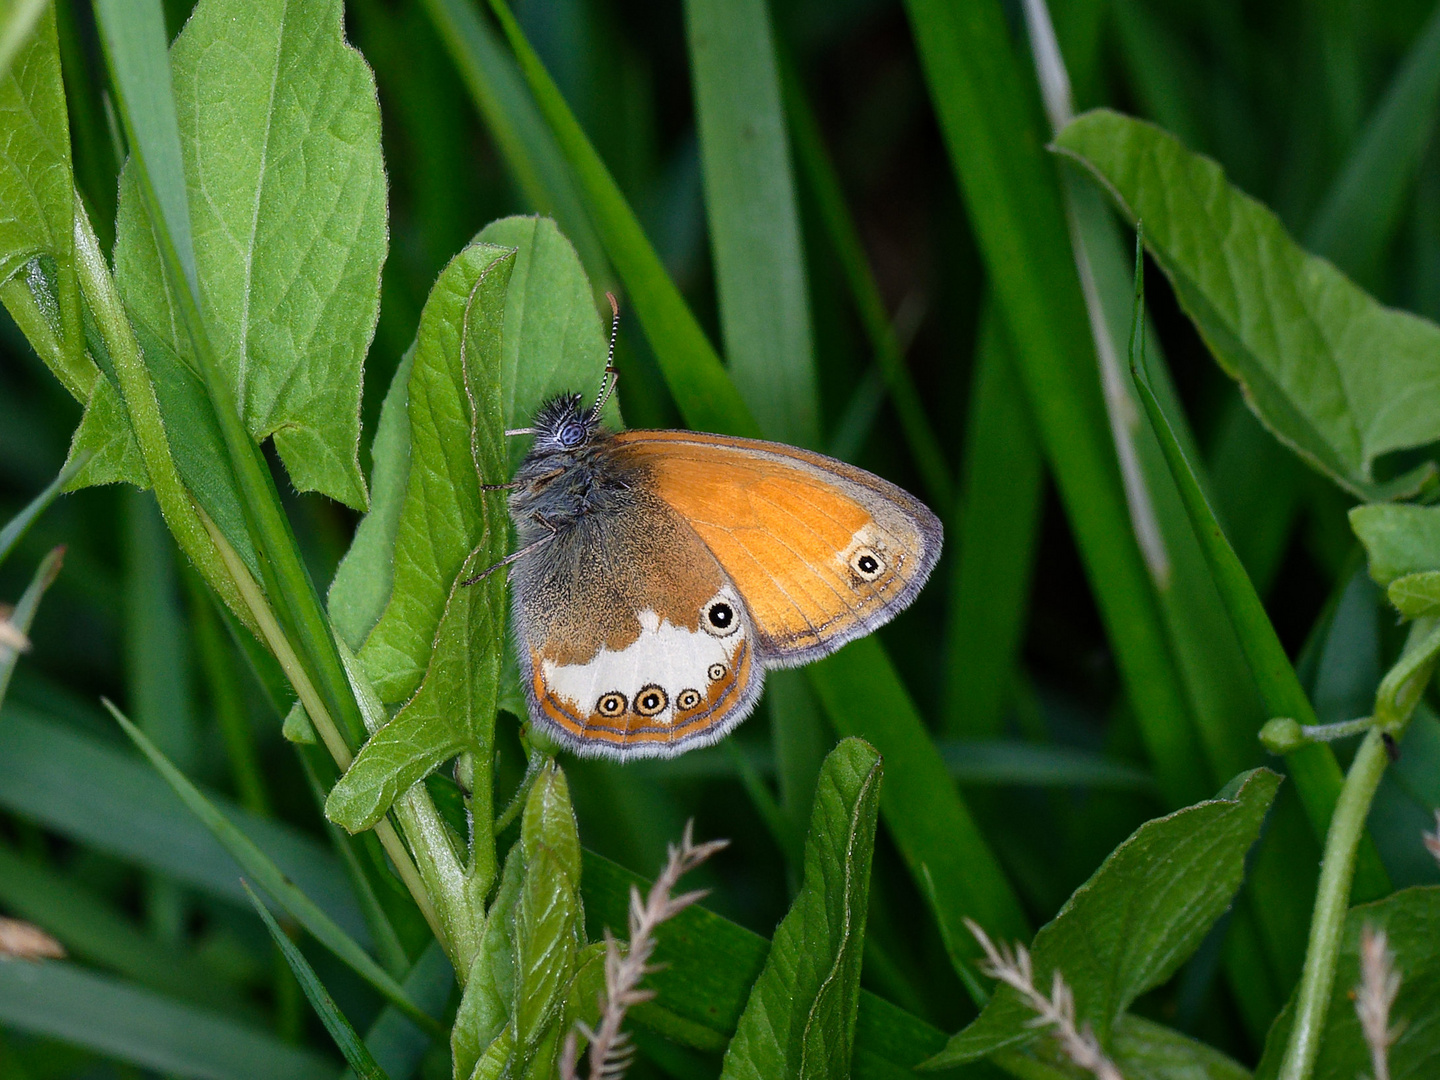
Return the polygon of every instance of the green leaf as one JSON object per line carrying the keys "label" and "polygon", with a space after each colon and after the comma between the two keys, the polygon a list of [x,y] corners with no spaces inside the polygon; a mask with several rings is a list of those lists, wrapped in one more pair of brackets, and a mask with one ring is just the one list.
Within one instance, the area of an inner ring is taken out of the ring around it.
{"label": "green leaf", "polygon": [[918,885],[927,872],[935,885],[935,917],[950,929],[952,940],[961,940],[960,917],[969,915],[992,932],[1008,937],[1028,935],[1027,922],[1017,898],[994,855],[959,794],[914,705],[879,642],[867,637],[808,668],[814,686],[839,735],[862,737],[883,755],[888,780],[881,797],[881,809],[887,826]]}
{"label": "green leaf", "polygon": [[536,101],[570,165],[591,218],[608,255],[624,283],[647,338],[687,423],[694,429],[748,436],[760,434],[756,424],[704,333],[643,232],[634,213],[503,0],[492,0],[492,4]]}
{"label": "green leaf", "polygon": [[[75,197],[67,110],[62,80],[53,6],[44,4],[43,10],[11,12],[16,21],[0,30],[0,53],[13,49],[13,63],[0,62],[0,297],[43,360],[78,401],[87,402],[100,369],[84,353],[74,253]],[[24,44],[8,35],[20,33],[27,14],[34,27]]]}
{"label": "green leaf", "polygon": [[147,737],[107,701],[106,706],[125,732],[182,799],[188,809],[198,817],[245,871],[292,917],[328,949],[393,1004],[419,1023],[430,1026],[434,1022],[406,998],[400,985],[278,868],[261,849],[232,823],[160,753]]}
{"label": "green leaf", "polygon": [[771,26],[765,0],[686,0],[685,11],[703,179],[724,346],[731,378],[767,438],[814,448],[820,441],[819,407],[804,258]]}
{"label": "green leaf", "polygon": [[[1146,823],[1114,851],[1036,937],[1031,950],[1037,987],[1049,987],[1053,971],[1061,972],[1074,994],[1077,1017],[1092,1026],[1103,1044],[1108,1044],[1115,1025],[1137,996],[1165,981],[1196,948],[1211,926],[1229,906],[1242,881],[1246,854],[1254,843],[1280,783],[1279,775],[1263,769],[1244,774],[1230,785],[1232,792]],[[1013,988],[1001,985],[976,1021],[952,1038],[943,1052],[926,1064],[936,1068],[968,1062],[1035,1040],[1034,1012]]]}
{"label": "green leaf", "polygon": [[0,528],[0,564],[4,561],[37,518],[54,502],[76,471],[84,462],[67,462],[55,479]]}
{"label": "green leaf", "polygon": [[1412,619],[1440,613],[1440,571],[1433,570],[1404,576],[1391,582],[1387,589],[1387,597],[1405,619]]}
{"label": "green leaf", "polygon": [[36,1035],[61,1039],[116,1059],[163,1074],[219,1080],[334,1080],[336,1065],[310,1051],[282,1043],[273,1035],[68,963],[50,962],[39,964],[0,961],[0,1024]]}
{"label": "green leaf", "polygon": [[516,986],[514,912],[518,904],[524,876],[523,848],[516,843],[507,855],[498,889],[490,905],[478,948],[452,1028],[451,1047],[456,1076],[470,1076],[483,1054],[498,1039],[508,1023]]}
{"label": "green leaf", "polygon": [[1404,576],[1440,569],[1440,507],[1376,504],[1353,507],[1349,513],[1351,527],[1367,552],[1370,577],[1384,588]]}
{"label": "green leaf", "polygon": [[95,379],[80,422],[72,438],[67,464],[83,464],[69,484],[68,490],[113,483],[128,483],[143,489],[151,485],[130,420],[119,392],[107,376],[103,374]]}
{"label": "green leaf", "polygon": [[[416,1073],[421,1060],[432,1044],[432,1036],[417,1027],[392,1006],[387,1005],[366,1034],[365,1043],[379,1066],[388,1074],[400,1080]],[[431,941],[411,968],[403,983],[406,995],[428,1014],[443,1020],[454,982],[452,967],[438,941]]]}
{"label": "green leaf", "polygon": [[[467,371],[466,314],[475,302],[476,329],[483,325],[498,332],[498,317],[515,254],[488,244],[472,244],[456,255],[437,280],[421,316],[406,399],[410,430],[409,472],[393,553],[394,585],[383,613],[358,655],[382,699],[390,704],[410,698],[424,677],[450,590],[484,527],[485,513],[471,440],[476,427],[468,387],[471,374]],[[499,434],[492,426],[484,433],[487,440]]]}
{"label": "green leaf", "polygon": [[340,1010],[302,953],[281,929],[264,905],[246,884],[246,891],[251,903],[263,922],[305,995],[351,1068],[363,1080],[388,1080],[387,1075],[375,1061],[369,1050]]}
{"label": "green leaf", "polygon": [[11,62],[17,53],[27,42],[39,19],[49,7],[45,0],[6,0],[0,7],[0,76],[7,74]]}
{"label": "green leaf", "polygon": [[393,556],[409,473],[411,437],[408,410],[408,387],[415,351],[412,345],[398,364],[380,411],[380,417],[371,446],[370,509],[358,525],[350,545],[335,572],[327,594],[327,609],[337,633],[353,651],[358,651],[381,616],[393,588]]}
{"label": "green leaf", "polygon": [[[367,496],[358,463],[361,369],[378,314],[379,275],[386,251],[385,184],[373,77],[361,57],[342,39],[341,4],[244,3],[240,0],[208,0],[198,5],[170,52],[200,302],[212,343],[252,438],[271,437],[295,484],[363,509]],[[195,369],[191,342],[165,281],[132,166],[122,178],[115,257],[116,279],[133,319],[144,326],[153,344]]]}
{"label": "green leaf", "polygon": [[[1392,1024],[1403,1025],[1388,1055],[1392,1080],[1422,1080],[1435,1075],[1440,1065],[1440,1027],[1433,1022],[1440,1007],[1440,886],[1408,888],[1379,901],[1354,907],[1348,912],[1328,1011],[1322,1024],[1322,1040],[1312,1080],[1350,1080],[1370,1073],[1371,1058],[1349,991],[1360,983],[1359,948],[1364,925],[1385,932],[1402,983],[1389,1017]],[[1272,1080],[1277,1074],[1293,1022],[1293,997],[1270,1030],[1262,1059],[1255,1072],[1255,1080]]]}
{"label": "green leaf", "polygon": [[[505,466],[500,401],[501,327],[513,259],[506,254],[488,265],[476,280],[463,309],[458,362],[463,398],[452,401],[467,424],[467,440],[471,448],[469,475],[456,478],[471,491],[454,496],[453,506],[462,511],[478,509],[479,519],[463,521],[480,539],[447,587],[449,594],[428,656],[425,680],[399,713],[371,737],[326,800],[326,815],[354,833],[373,826],[402,793],[463,747],[488,764],[493,756],[493,730],[506,620],[504,575],[495,573],[470,586],[462,583],[504,559],[509,543],[508,521],[500,492],[480,492],[478,477],[497,474]],[[475,791],[482,804],[471,809],[483,827],[490,819],[488,769]],[[433,491],[434,478],[425,478],[421,490]],[[490,840],[476,837],[476,843],[488,847]],[[433,504],[427,517],[435,522]]]}
{"label": "green leaf", "polygon": [[1232,1059],[1207,1044],[1139,1016],[1125,1015],[1120,1018],[1112,1031],[1111,1058],[1127,1080],[1250,1080],[1250,1072]]}
{"label": "green leaf", "polygon": [[[133,756],[14,702],[6,705],[0,727],[0,805],[78,843],[184,882],[219,898],[245,904],[238,880],[242,870],[206,827],[189,814],[170,786],[148,765]],[[206,800],[246,834],[297,888],[313,899],[347,933],[364,943],[369,933],[335,857],[321,844],[292,827],[247,814],[220,796],[205,794]]]}
{"label": "green leaf", "polygon": [[1440,328],[1411,314],[1384,308],[1325,261],[1309,255],[1292,240],[1272,212],[1228,183],[1217,163],[1185,150],[1173,137],[1152,125],[1099,109],[1075,120],[1057,137],[1056,146],[1091,171],[1105,185],[1129,220],[1144,221],[1147,246],[1171,281],[1181,303],[1225,371],[1239,381],[1253,409],[1283,442],[1357,496],[1378,500],[1416,491],[1436,467],[1430,462],[1392,480],[1376,474],[1376,461],[1387,454],[1424,446],[1440,438],[1440,380],[1430,359],[1440,347]]}
{"label": "green leaf", "polygon": [[818,780],[812,820],[805,848],[804,877],[798,896],[775,932],[763,971],[754,985],[726,1055],[722,1077],[791,1077],[842,1078],[850,1074],[873,849],[878,814],[882,773],[879,755],[861,739],[845,739],[827,756]]}

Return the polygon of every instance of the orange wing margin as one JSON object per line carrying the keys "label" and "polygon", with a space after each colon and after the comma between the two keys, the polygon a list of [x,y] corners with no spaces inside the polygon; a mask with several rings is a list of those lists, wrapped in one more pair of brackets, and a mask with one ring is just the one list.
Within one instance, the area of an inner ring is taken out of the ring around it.
{"label": "orange wing margin", "polygon": [[[615,436],[616,453],[644,467],[657,493],[694,527],[741,593],[757,631],[764,660],[804,663],[878,627],[911,602],[939,557],[941,525],[926,507],[906,492],[871,474],[827,457],[780,444],[677,431],[635,431]],[[873,578],[863,579],[851,565],[860,550],[873,552],[883,567]]]}

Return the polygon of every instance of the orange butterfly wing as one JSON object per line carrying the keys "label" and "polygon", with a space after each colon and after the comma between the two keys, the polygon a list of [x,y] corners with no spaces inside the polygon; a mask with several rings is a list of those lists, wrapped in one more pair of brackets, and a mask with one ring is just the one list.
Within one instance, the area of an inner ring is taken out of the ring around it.
{"label": "orange butterfly wing", "polygon": [[922,503],[889,482],[832,458],[780,444],[680,431],[633,431],[614,436],[615,453],[646,468],[647,487],[677,511],[700,536],[742,595],[757,633],[761,659],[771,665],[805,663],[879,627],[911,602],[938,560],[943,536],[940,523]]}

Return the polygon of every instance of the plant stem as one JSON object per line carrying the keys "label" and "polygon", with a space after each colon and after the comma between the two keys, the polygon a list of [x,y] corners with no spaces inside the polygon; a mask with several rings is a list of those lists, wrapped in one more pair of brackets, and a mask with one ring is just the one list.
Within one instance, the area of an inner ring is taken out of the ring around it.
{"label": "plant stem", "polygon": [[1277,1080],[1308,1080],[1317,1057],[1332,990],[1358,848],[1373,797],[1388,763],[1388,754],[1381,731],[1373,728],[1365,737],[1348,772],[1328,830],[1306,956],[1290,1038]]}

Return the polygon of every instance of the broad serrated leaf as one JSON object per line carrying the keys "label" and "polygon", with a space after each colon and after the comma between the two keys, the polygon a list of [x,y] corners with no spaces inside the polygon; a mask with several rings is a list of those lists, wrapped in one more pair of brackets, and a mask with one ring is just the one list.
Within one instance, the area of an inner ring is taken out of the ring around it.
{"label": "broad serrated leaf", "polygon": [[[1360,983],[1359,947],[1364,926],[1384,931],[1402,984],[1390,1012],[1390,1022],[1402,1028],[1389,1052],[1390,1080],[1428,1080],[1440,1073],[1440,956],[1440,886],[1407,888],[1375,903],[1357,906],[1348,911],[1328,1012],[1321,1026],[1324,1033],[1311,1080],[1348,1080],[1371,1075],[1371,1059],[1349,991]],[[1255,1080],[1272,1080],[1277,1075],[1293,1023],[1294,997],[1268,1033],[1264,1054],[1255,1071]]]}
{"label": "broad serrated leaf", "polygon": [[[359,654],[378,693],[387,704],[403,701],[413,694],[425,676],[445,606],[461,569],[484,530],[485,518],[478,466],[470,444],[476,421],[467,383],[466,311],[482,304],[488,311],[482,322],[496,330],[515,253],[493,245],[478,243],[464,248],[447,266],[432,289],[421,316],[408,388],[407,410],[410,432],[409,471],[393,551],[394,583],[384,611]],[[486,346],[492,364],[498,356],[498,340]]]}
{"label": "broad serrated leaf", "polygon": [[464,1077],[473,1072],[478,1061],[507,1025],[515,992],[514,917],[524,879],[524,862],[521,847],[517,843],[508,853],[501,876],[500,886],[490,906],[479,945],[452,1028],[451,1046],[455,1077]]}
{"label": "broad serrated leaf", "polygon": [[[359,411],[363,362],[378,315],[380,269],[386,253],[385,183],[374,81],[362,57],[343,40],[340,2],[295,3],[288,0],[203,0],[171,48],[174,91],[188,191],[195,261],[206,324],[249,431],[257,439],[271,437],[297,488],[322,492],[352,506],[364,508],[367,492],[358,465]],[[156,346],[193,369],[190,341],[167,288],[132,166],[122,176],[115,259],[117,281],[133,319],[146,327]]]}
{"label": "broad serrated leaf", "polygon": [[[41,357],[75,398],[86,403],[99,370],[83,351],[78,288],[73,264],[75,197],[67,110],[62,80],[54,9],[47,4],[7,69],[0,73],[0,297]],[[50,261],[48,268],[37,261],[43,258]]]}
{"label": "broad serrated leaf", "polygon": [[1377,462],[1385,456],[1440,441],[1440,327],[1414,315],[1382,306],[1326,261],[1303,251],[1270,210],[1229,183],[1218,163],[1187,150],[1161,128],[1106,110],[1096,110],[1073,121],[1056,138],[1056,147],[1088,169],[1104,184],[1129,220],[1143,220],[1147,247],[1173,284],[1178,298],[1221,366],[1239,382],[1252,409],[1281,440],[1352,493],[1374,500],[1415,492],[1436,470],[1432,461],[1393,479],[1377,473]]}
{"label": "broad serrated leaf", "polygon": [[[500,417],[500,335],[506,290],[513,259],[504,252],[476,278],[461,314],[458,365],[462,379],[463,415],[470,417],[466,438],[471,445],[470,470],[457,481],[470,487],[480,519],[466,522],[480,538],[453,580],[428,657],[425,678],[418,690],[393,719],[373,735],[330,794],[326,808],[330,818],[353,832],[372,827],[400,795],[461,748],[473,752],[479,761],[488,762],[493,754],[493,730],[505,628],[505,577],[495,573],[469,586],[463,583],[503,559],[509,544],[509,526],[501,494],[481,491],[477,478],[501,470],[504,461]],[[489,820],[489,770],[477,782],[477,830]],[[473,838],[476,844],[489,844],[489,836]],[[456,506],[469,504],[468,496],[456,500]]]}
{"label": "broad serrated leaf", "polygon": [[[1055,919],[1039,931],[1031,949],[1036,987],[1048,991],[1054,971],[1060,971],[1073,992],[1078,1019],[1090,1024],[1105,1045],[1114,1026],[1137,996],[1165,981],[1196,948],[1212,924],[1225,912],[1242,882],[1246,855],[1255,840],[1282,778],[1269,770],[1259,769],[1239,776],[1221,796],[1146,823],[1110,854],[1093,876],[1072,895]],[[977,1060],[1001,1049],[1028,1043],[1037,1038],[1032,1010],[1012,987],[1001,985],[976,1021],[949,1040],[946,1049],[926,1064],[936,1068]]]}
{"label": "broad serrated leaf", "polygon": [[1375,504],[1352,508],[1349,514],[1351,527],[1366,549],[1370,575],[1375,582],[1384,587],[1405,576],[1440,569],[1440,507]]}
{"label": "broad serrated leaf", "polygon": [[142,489],[149,487],[149,479],[129,417],[118,391],[104,374],[95,379],[80,422],[72,437],[67,462],[86,460],[67,485],[68,490],[113,483],[130,483]]}
{"label": "broad serrated leaf", "polygon": [[804,878],[799,894],[774,935],[764,969],[755,984],[725,1057],[722,1075],[727,1080],[786,1078],[824,1079],[849,1077],[854,1042],[872,855],[879,804],[882,769],[879,754],[860,738],[844,739],[826,759],[819,775],[804,859]]}

